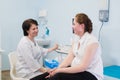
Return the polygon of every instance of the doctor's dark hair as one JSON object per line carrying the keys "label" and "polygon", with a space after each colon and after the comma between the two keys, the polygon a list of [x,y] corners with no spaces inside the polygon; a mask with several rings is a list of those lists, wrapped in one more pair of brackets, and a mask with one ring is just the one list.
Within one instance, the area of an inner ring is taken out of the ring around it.
{"label": "doctor's dark hair", "polygon": [[38,26],[38,24],[36,20],[32,19],[28,19],[24,21],[22,25],[23,32],[24,36],[28,36],[28,33],[27,32],[30,28],[33,23],[34,25]]}
{"label": "doctor's dark hair", "polygon": [[80,24],[84,24],[85,26],[85,32],[91,33],[92,31],[92,23],[88,16],[86,14],[82,13],[78,13],[75,17],[76,18],[76,22],[78,22]]}

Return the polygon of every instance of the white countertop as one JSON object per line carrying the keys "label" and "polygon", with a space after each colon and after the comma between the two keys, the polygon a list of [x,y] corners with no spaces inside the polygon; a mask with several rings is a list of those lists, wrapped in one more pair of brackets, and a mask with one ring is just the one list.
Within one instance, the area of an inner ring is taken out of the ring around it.
{"label": "white countertop", "polygon": [[70,49],[71,49],[71,45],[62,45],[61,47],[60,45],[56,51],[62,53],[68,54]]}

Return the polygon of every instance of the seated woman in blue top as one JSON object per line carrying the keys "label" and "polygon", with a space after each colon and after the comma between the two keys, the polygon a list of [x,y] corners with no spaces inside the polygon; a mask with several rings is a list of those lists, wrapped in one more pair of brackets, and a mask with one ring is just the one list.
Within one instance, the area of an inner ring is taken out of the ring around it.
{"label": "seated woman in blue top", "polygon": [[16,71],[17,76],[30,79],[31,80],[46,80],[45,76],[47,76],[48,75],[47,70],[47,69],[43,67],[42,55],[43,56],[47,54],[47,53],[52,51],[58,48],[58,47],[57,43],[54,47],[47,49],[43,48],[39,46],[38,45],[34,38],[38,35],[38,24],[36,20],[32,19],[28,19],[24,21],[22,25],[22,27],[24,35],[21,39],[18,45],[17,50],[17,58]]}
{"label": "seated woman in blue top", "polygon": [[[54,69],[49,72],[50,73],[49,76],[46,76],[51,80],[103,80],[103,65],[101,57],[101,50],[100,45],[98,41],[92,34],[92,23],[91,21],[87,15],[83,13],[79,13],[75,16],[73,26],[75,36],[76,35],[73,40],[72,47],[72,48],[69,53],[67,57],[65,59],[59,66],[58,68]],[[70,67],[67,66],[71,65],[70,66]]]}

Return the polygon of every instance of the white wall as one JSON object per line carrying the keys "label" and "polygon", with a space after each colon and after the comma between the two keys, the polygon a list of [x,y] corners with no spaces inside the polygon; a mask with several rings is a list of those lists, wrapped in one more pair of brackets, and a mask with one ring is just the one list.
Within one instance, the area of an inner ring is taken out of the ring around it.
{"label": "white wall", "polygon": [[[2,35],[2,42],[1,46],[5,51],[3,55],[2,61],[4,64],[2,65],[3,69],[4,70],[9,68],[8,53],[11,51],[15,50],[18,43],[20,39],[23,34],[22,32],[21,25],[23,21],[24,20],[28,18],[33,18],[38,20],[38,14],[39,10],[44,9],[46,9],[48,13],[47,17],[50,30],[50,38],[52,39],[52,43],[54,43],[56,42],[60,44],[68,44],[70,43],[70,39],[72,35],[72,28],[71,30],[72,19],[75,15],[76,13],[83,12],[87,14],[91,19],[92,20],[94,29],[93,32],[96,36],[98,36],[98,32],[100,28],[101,24],[98,17],[99,17],[99,10],[104,6],[101,2],[105,0],[102,0],[58,0],[14,0],[0,0],[0,24]],[[101,42],[103,51],[103,55],[102,55],[105,67],[107,65],[116,64],[120,65],[120,58],[119,60],[120,53],[119,55],[120,49],[120,44],[119,46],[120,37],[118,37],[120,34],[119,30],[120,30],[119,24],[120,22],[119,17],[120,19],[120,10],[117,8],[119,8],[120,0],[111,0],[110,9],[110,15],[109,22],[105,23],[103,26],[101,33]]]}
{"label": "white wall", "polygon": [[15,50],[18,43],[20,39],[23,35],[22,29],[21,27],[22,23],[25,19],[30,18],[38,19],[39,6],[40,1],[36,0],[38,1],[30,0],[0,0],[0,26],[2,35],[1,36],[2,41],[1,46],[3,50],[4,48],[5,52],[3,54],[2,61],[3,65],[2,63],[2,69],[4,70],[9,69],[9,65],[8,56],[9,52]]}

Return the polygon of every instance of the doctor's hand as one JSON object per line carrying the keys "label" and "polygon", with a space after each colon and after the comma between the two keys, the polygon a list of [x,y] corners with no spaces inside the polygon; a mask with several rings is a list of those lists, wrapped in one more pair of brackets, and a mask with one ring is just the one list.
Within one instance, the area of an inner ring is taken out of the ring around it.
{"label": "doctor's hand", "polygon": [[42,71],[44,73],[49,71],[49,69],[42,67],[39,69],[41,73]]}
{"label": "doctor's hand", "polygon": [[55,44],[53,47],[54,50],[58,49],[58,44]]}
{"label": "doctor's hand", "polygon": [[54,50],[58,49],[58,44],[55,44],[53,47],[48,49],[48,52],[50,52]]}

